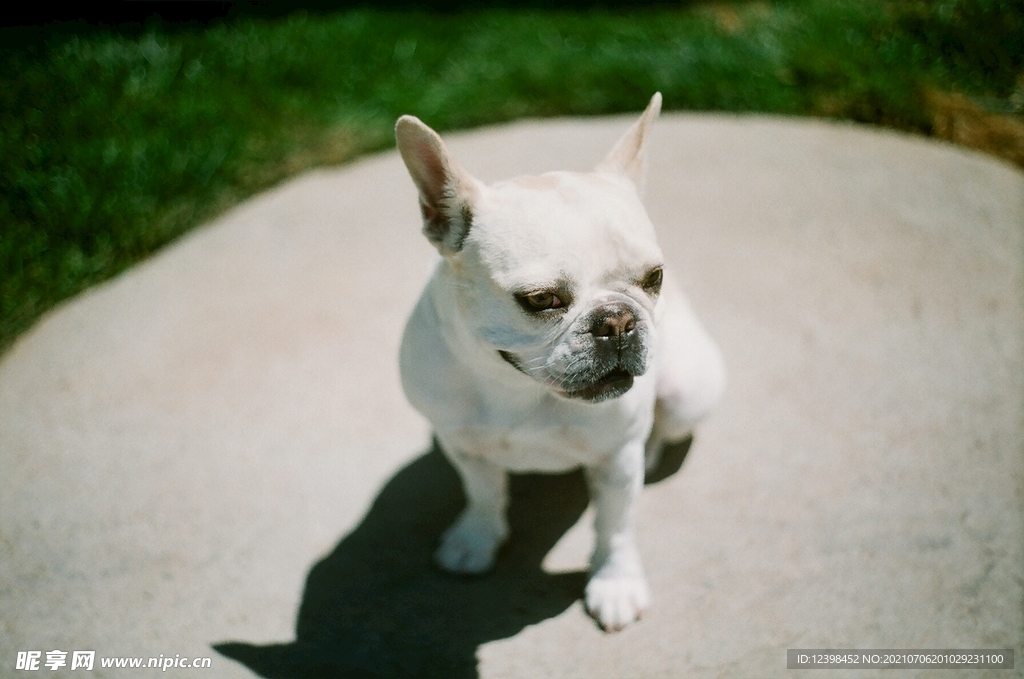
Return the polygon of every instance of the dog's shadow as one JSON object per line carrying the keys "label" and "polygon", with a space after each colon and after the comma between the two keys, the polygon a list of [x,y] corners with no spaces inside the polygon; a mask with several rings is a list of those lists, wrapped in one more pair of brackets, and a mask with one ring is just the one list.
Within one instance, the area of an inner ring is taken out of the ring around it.
{"label": "dog's shadow", "polygon": [[[362,523],[310,571],[299,610],[295,642],[260,646],[237,642],[214,645],[218,652],[240,662],[262,677],[295,679],[319,677],[477,677],[476,650],[483,643],[512,636],[527,626],[558,615],[580,598],[586,581],[586,572],[548,573],[541,569],[542,559],[587,508],[588,494],[581,471],[558,475],[512,475],[510,487],[509,521],[513,537],[500,554],[494,570],[481,578],[465,578],[443,574],[430,560],[439,536],[463,508],[464,499],[457,475],[435,443],[434,448],[398,472],[381,491]],[[649,484],[678,471],[689,447],[689,440],[666,449],[660,468],[648,477]]]}

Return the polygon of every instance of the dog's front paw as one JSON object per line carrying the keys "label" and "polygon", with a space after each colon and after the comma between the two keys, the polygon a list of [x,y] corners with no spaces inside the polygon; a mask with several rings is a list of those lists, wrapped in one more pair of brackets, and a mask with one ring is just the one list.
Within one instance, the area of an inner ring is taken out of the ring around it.
{"label": "dog's front paw", "polygon": [[620,576],[602,576],[598,574],[591,578],[586,587],[585,594],[586,605],[589,612],[606,632],[618,631],[632,622],[641,618],[650,601],[650,596],[646,580],[642,575]]}
{"label": "dog's front paw", "polygon": [[478,574],[488,571],[494,564],[496,553],[508,534],[507,526],[501,520],[493,520],[480,514],[466,511],[443,534],[440,547],[436,551],[434,557],[436,563],[443,569],[453,573],[470,574]]}

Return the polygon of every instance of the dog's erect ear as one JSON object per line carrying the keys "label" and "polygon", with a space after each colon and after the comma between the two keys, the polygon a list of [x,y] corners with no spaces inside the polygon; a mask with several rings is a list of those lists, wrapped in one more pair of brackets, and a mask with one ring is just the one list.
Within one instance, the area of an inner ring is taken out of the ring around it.
{"label": "dog's erect ear", "polygon": [[618,141],[611,151],[595,169],[599,172],[611,172],[623,174],[632,180],[639,194],[643,194],[647,163],[646,159],[645,144],[651,125],[660,112],[662,98],[659,91],[653,95],[647,108],[641,116]]}
{"label": "dog's erect ear", "polygon": [[416,117],[406,115],[397,120],[395,132],[398,149],[419,192],[424,234],[444,256],[459,251],[472,225],[474,203],[479,193],[479,183],[460,166],[450,154],[439,135]]}

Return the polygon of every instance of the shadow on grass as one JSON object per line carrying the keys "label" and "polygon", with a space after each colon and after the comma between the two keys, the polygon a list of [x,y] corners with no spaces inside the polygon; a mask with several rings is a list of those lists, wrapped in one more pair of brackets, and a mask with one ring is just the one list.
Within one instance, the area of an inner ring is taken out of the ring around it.
{"label": "shadow on grass", "polygon": [[[455,518],[465,503],[458,477],[436,444],[433,449],[398,472],[384,487],[362,523],[310,571],[298,615],[296,641],[284,644],[258,645],[236,642],[217,644],[214,649],[264,677],[294,679],[320,677],[477,677],[476,649],[485,642],[510,637],[527,626],[561,614],[581,596],[586,580],[586,572],[546,573],[540,567],[544,557],[567,530],[578,521],[589,501],[581,471],[557,475],[515,475],[511,476],[509,518],[513,537],[500,555],[494,570],[482,578],[464,578],[444,574],[433,566],[431,556],[440,534]],[[651,477],[652,483],[678,470],[689,447],[689,442],[667,448],[662,465]]]}

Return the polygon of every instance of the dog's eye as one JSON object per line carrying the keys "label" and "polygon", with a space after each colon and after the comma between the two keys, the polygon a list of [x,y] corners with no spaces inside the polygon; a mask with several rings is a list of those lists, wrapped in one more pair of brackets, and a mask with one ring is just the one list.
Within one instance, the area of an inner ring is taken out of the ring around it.
{"label": "dog's eye", "polygon": [[663,271],[661,267],[657,267],[649,272],[642,282],[641,284],[644,289],[651,293],[657,293],[661,288],[663,277]]}
{"label": "dog's eye", "polygon": [[529,312],[536,312],[565,307],[563,302],[555,293],[548,291],[539,292],[522,295],[517,295],[517,300],[524,309]]}

